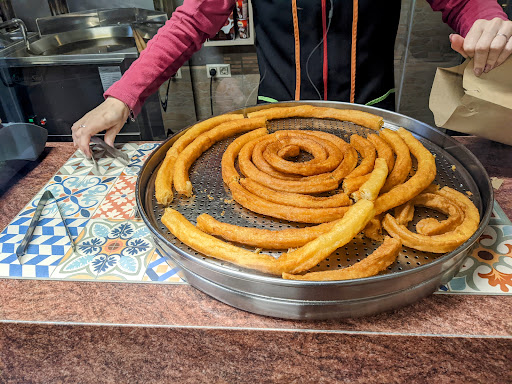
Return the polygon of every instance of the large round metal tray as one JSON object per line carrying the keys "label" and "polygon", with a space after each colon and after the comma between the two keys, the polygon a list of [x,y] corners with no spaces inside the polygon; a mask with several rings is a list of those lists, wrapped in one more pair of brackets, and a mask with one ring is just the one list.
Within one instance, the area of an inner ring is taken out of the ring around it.
{"label": "large round metal tray", "polygon": [[[404,247],[396,262],[384,272],[376,276],[355,280],[320,282],[291,281],[245,269],[207,257],[196,252],[175,238],[160,221],[164,207],[156,203],[154,195],[154,182],[157,171],[167,151],[179,135],[169,138],[147,159],[138,177],[136,192],[137,203],[141,216],[153,235],[158,249],[180,267],[190,284],[213,297],[232,306],[258,314],[288,319],[320,319],[363,316],[388,310],[412,303],[429,294],[448,281],[458,272],[465,258],[489,221],[492,209],[493,194],[488,175],[479,161],[469,150],[438,130],[411,118],[381,109],[348,103],[305,101],[258,106],[232,112],[243,113],[278,106],[292,106],[301,103],[343,109],[359,109],[382,116],[385,121],[384,127],[392,129],[407,128],[436,156],[437,183],[468,193],[480,212],[481,220],[479,229],[469,240],[454,251],[447,254],[436,254],[417,251]],[[190,177],[195,190],[192,198],[176,198],[171,205],[194,224],[199,214],[207,212],[219,220],[241,225],[272,229],[296,227],[301,225],[254,214],[232,201],[230,193],[222,181],[220,163],[223,152],[234,138],[230,138],[215,144],[196,161],[190,170]],[[366,136],[371,130],[351,123],[328,120],[295,118],[269,121],[270,131],[282,129],[316,129],[336,134],[348,141],[351,134],[356,133]],[[379,244],[367,239],[356,239],[340,249],[312,270],[338,269],[352,264],[370,254]],[[439,214],[426,208],[418,210],[413,226],[421,217]],[[278,257],[280,252],[265,251]]]}

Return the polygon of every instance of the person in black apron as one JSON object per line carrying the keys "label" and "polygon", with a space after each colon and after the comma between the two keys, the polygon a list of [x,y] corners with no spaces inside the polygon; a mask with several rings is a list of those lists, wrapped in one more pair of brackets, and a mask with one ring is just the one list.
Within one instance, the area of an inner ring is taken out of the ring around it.
{"label": "person in black apron", "polygon": [[[380,1],[370,0],[253,0],[253,7],[258,61],[260,73],[259,102],[295,100],[323,100],[342,101],[370,105],[394,111],[395,105],[394,96],[389,97],[394,91],[394,47],[400,14],[401,0]],[[494,0],[473,0],[471,10],[474,16],[489,18],[475,21],[465,38],[459,35],[450,36],[452,48],[464,56],[474,57],[486,72],[502,62],[512,53],[512,23]],[[125,78],[131,72],[137,77],[143,72],[132,71],[133,66],[105,94],[109,98],[72,125],[73,141],[85,154],[89,155],[89,141],[91,136],[106,129],[105,140],[111,145],[129,115],[134,117],[134,106],[140,107],[144,100],[136,100],[130,92],[122,89],[138,83]],[[228,0],[217,3],[212,0],[188,0],[187,5],[191,10],[184,19],[196,29],[186,33],[205,33],[205,25],[209,23],[208,12],[202,13],[197,10],[203,6],[217,16],[216,23],[220,25],[218,16],[227,13],[234,5]],[[428,0],[434,9],[441,10],[446,6],[448,18],[458,14],[471,1],[440,1]],[[170,63],[161,62],[153,67],[161,70],[154,76],[144,76],[147,87],[156,89],[168,76]],[[189,48],[188,57],[180,56],[182,64],[193,53]],[[152,68],[147,62],[137,68]],[[150,93],[146,88],[142,94],[146,97]],[[485,65],[492,58],[492,65]],[[225,8],[215,10],[217,5]]]}
{"label": "person in black apron", "polygon": [[[290,7],[290,1],[258,0],[253,2],[256,44],[260,74],[259,102],[275,99],[279,101],[299,99],[304,100],[316,100],[351,101],[362,104],[378,99],[392,92],[394,85],[394,45],[399,21],[401,4],[400,0],[379,1],[363,0],[327,0],[324,5],[322,1],[297,1],[297,11],[298,37],[294,32],[293,7]],[[300,87],[296,90],[296,45],[297,41],[300,46]],[[373,105],[394,111],[394,97],[387,97]],[[351,68],[352,50],[355,50],[355,71]],[[353,35],[355,13],[357,18],[356,29],[356,36]],[[354,14],[354,2],[358,6]],[[325,63],[327,68],[326,77],[324,71]],[[355,99],[351,100],[351,90]],[[355,87],[351,83],[355,79]],[[325,23],[318,22],[325,19]],[[325,42],[321,41],[325,35]]]}

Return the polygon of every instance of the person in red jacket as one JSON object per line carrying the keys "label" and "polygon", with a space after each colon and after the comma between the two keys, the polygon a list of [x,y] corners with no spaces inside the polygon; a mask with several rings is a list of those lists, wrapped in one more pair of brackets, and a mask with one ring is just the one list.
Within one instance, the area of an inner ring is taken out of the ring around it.
{"label": "person in red jacket", "polygon": [[[282,101],[319,99],[354,102],[364,104],[385,94],[394,87],[393,68],[394,45],[400,12],[400,0],[379,1],[369,0],[292,0],[288,1],[256,0],[253,4],[257,54],[260,73],[259,95]],[[111,146],[129,116],[136,117],[147,97],[157,90],[162,83],[176,72],[202,45],[207,38],[214,36],[224,23],[233,8],[235,0],[185,0],[184,4],[176,9],[171,18],[150,42],[140,56],[116,83],[105,92],[106,100],[72,125],[73,142],[86,156],[90,156],[89,139],[98,132],[105,131],[105,142]],[[458,33],[450,35],[451,47],[465,57],[474,58],[474,70],[477,77],[501,64],[512,54],[512,23],[495,0],[428,0],[433,10],[442,12],[443,20]],[[394,98],[386,98],[375,106],[394,110]]]}

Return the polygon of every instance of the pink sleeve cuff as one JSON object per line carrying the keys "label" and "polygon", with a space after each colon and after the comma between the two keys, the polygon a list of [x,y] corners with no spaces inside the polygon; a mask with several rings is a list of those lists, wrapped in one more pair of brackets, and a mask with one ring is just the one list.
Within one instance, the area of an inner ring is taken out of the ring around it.
{"label": "pink sleeve cuff", "polygon": [[446,23],[455,31],[462,36],[465,37],[473,25],[476,20],[481,19],[490,20],[494,18],[500,18],[504,20],[508,20],[507,16],[496,0],[427,0],[434,11],[441,11],[443,20]]}

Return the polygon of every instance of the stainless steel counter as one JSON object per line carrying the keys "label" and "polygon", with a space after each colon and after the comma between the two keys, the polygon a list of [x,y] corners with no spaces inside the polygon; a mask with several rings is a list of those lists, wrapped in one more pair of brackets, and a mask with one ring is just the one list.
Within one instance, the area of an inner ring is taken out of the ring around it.
{"label": "stainless steel counter", "polygon": [[[46,127],[52,140],[71,140],[70,126],[79,118],[102,102],[104,93],[129,67],[139,56],[134,37],[134,28],[146,41],[152,38],[167,19],[165,13],[134,8],[127,9],[97,10],[67,14],[37,20],[39,33],[28,37],[28,48],[23,40],[15,42],[0,51],[0,119],[9,122],[30,122]],[[168,130],[176,131],[184,127],[164,126],[159,97],[155,94],[147,99],[140,114],[135,122],[128,122],[119,135],[121,140],[165,140]],[[192,88],[190,80],[180,79],[181,83],[187,82],[191,94]]]}

